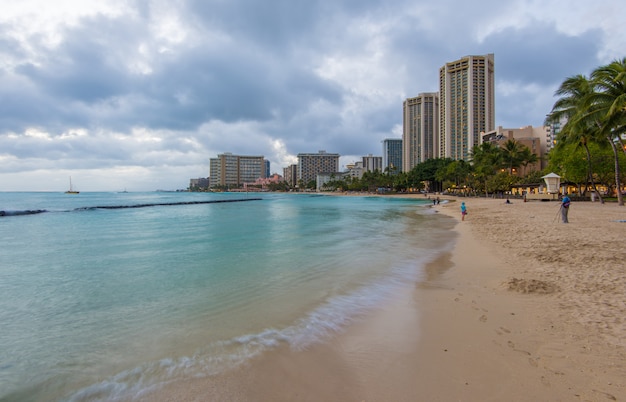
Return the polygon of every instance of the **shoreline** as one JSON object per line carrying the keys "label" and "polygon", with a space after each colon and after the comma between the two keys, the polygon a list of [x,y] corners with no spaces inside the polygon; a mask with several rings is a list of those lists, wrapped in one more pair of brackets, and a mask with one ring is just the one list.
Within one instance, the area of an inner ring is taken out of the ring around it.
{"label": "shoreline", "polygon": [[[354,401],[448,401],[452,400],[513,401],[626,400],[626,279],[623,245],[626,223],[613,222],[626,217],[626,209],[617,205],[593,203],[572,203],[569,225],[554,221],[557,203],[523,202],[516,200],[507,205],[503,199],[464,198],[470,215],[461,223],[457,197],[440,196],[444,202],[431,208],[456,220],[454,231],[458,236],[453,249],[432,261],[425,269],[425,279],[361,322],[356,323],[327,343],[316,345],[304,351],[294,351],[284,346],[234,371],[215,378],[193,379],[172,384],[140,400],[219,401],[308,401],[331,400]],[[423,199],[423,195],[407,196]]]}

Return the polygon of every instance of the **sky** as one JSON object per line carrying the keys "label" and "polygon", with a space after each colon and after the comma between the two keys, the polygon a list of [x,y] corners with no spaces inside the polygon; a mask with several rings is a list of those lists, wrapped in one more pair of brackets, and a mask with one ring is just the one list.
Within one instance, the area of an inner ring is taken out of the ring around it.
{"label": "sky", "polygon": [[0,191],[66,191],[70,180],[78,191],[142,191],[186,189],[190,179],[209,176],[209,159],[226,152],[266,157],[271,163],[271,172],[282,174],[283,168],[297,161],[297,154],[324,151],[341,154],[340,168],[369,154],[382,156],[382,140],[402,137],[402,102],[421,93],[438,91],[438,69],[446,63],[468,55],[495,54],[496,126],[511,128],[541,126],[555,101],[554,92],[565,78],[579,74],[587,75],[597,67],[626,56],[626,9],[620,0],[482,0],[478,3],[458,0],[106,0],[0,0]]}

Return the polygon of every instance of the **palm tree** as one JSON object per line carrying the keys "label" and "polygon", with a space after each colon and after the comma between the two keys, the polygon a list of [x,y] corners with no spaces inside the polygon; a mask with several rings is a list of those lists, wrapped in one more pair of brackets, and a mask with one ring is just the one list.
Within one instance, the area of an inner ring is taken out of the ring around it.
{"label": "palm tree", "polygon": [[526,168],[527,170],[528,165],[533,164],[539,161],[539,157],[531,151],[528,147],[524,147],[521,154],[521,165],[524,166],[524,175],[527,175]]}
{"label": "palm tree", "polygon": [[461,159],[453,161],[442,167],[437,170],[435,174],[435,179],[442,182],[447,180],[452,183],[458,188],[467,183],[467,179],[471,171],[471,165],[467,162]]}
{"label": "palm tree", "polygon": [[509,174],[512,175],[513,173],[513,169],[517,168],[521,165],[523,156],[523,151],[526,147],[521,144],[514,139],[508,139],[500,149],[502,153],[503,162],[505,163],[509,170]]}
{"label": "palm tree", "polygon": [[590,181],[594,190],[599,195],[601,203],[603,201],[599,191],[597,191],[593,175],[591,156],[588,146],[588,141],[593,141],[598,133],[593,121],[589,120],[587,112],[588,110],[587,103],[590,95],[594,92],[593,84],[585,75],[576,75],[566,79],[557,90],[554,94],[560,97],[555,103],[547,120],[556,121],[563,117],[567,118],[567,122],[563,127],[560,140],[567,142],[576,143],[583,147],[585,150],[588,168],[588,181]]}
{"label": "palm tree", "polygon": [[626,151],[619,135],[626,133],[626,57],[621,60],[616,60],[609,64],[598,68],[592,72],[591,77],[596,89],[589,97],[588,102],[590,106],[590,111],[589,115],[596,119],[596,123],[600,133],[609,143],[613,150],[615,162],[615,179],[618,201],[619,206],[624,206],[623,196],[621,189],[619,159],[617,145],[618,142],[625,153]]}
{"label": "palm tree", "polygon": [[485,193],[488,198],[488,188],[487,181],[502,164],[502,154],[496,146],[489,142],[485,142],[481,144],[474,146],[471,151],[471,159],[473,168],[477,179],[483,181],[485,188]]}

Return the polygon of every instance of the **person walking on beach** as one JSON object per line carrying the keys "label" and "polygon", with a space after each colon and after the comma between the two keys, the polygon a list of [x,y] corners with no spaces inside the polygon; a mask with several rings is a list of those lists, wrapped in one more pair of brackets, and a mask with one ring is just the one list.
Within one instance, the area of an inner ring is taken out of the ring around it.
{"label": "person walking on beach", "polygon": [[462,221],[464,221],[464,219],[467,214],[467,209],[464,201],[463,203],[462,201],[461,205],[461,209]]}
{"label": "person walking on beach", "polygon": [[564,223],[568,223],[568,213],[571,202],[570,198],[566,195],[564,195],[561,201],[561,214],[562,222]]}

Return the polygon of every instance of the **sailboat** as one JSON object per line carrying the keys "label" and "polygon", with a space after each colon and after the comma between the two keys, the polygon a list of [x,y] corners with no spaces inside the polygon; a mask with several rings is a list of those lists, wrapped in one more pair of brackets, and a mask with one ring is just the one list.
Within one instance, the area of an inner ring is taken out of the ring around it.
{"label": "sailboat", "polygon": [[72,185],[71,176],[70,178],[70,185],[69,190],[64,193],[69,194],[79,194],[79,191],[73,190]]}

